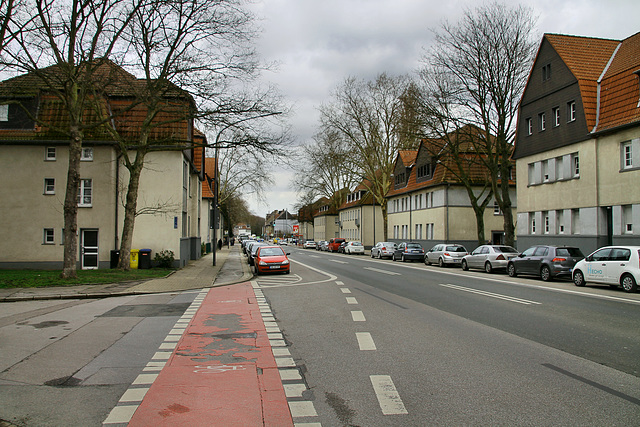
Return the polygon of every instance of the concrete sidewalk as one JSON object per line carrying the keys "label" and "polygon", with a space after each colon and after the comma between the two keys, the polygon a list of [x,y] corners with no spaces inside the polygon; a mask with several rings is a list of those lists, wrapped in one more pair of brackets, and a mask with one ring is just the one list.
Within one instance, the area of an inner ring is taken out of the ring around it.
{"label": "concrete sidewalk", "polygon": [[80,285],[64,287],[0,289],[0,302],[58,299],[98,298],[154,293],[173,292],[227,285],[249,281],[253,276],[246,263],[242,261],[242,256],[239,245],[235,245],[228,248],[224,247],[216,255],[216,266],[213,266],[213,254],[208,254],[197,260],[191,261],[184,267],[163,278],[159,278],[142,281],[96,285]]}

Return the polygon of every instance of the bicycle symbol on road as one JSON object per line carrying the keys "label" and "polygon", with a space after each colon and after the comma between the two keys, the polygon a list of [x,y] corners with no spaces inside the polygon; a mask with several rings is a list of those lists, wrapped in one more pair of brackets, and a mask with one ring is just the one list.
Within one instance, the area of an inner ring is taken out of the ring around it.
{"label": "bicycle symbol on road", "polygon": [[228,371],[245,370],[246,368],[241,365],[205,365],[203,366],[195,366],[196,370],[193,371],[196,373],[207,373],[205,374],[214,373],[222,373]]}

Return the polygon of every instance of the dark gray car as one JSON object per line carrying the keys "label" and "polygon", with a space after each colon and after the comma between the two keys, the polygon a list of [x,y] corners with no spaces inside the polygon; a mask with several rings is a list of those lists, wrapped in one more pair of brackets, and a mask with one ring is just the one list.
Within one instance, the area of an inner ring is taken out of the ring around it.
{"label": "dark gray car", "polygon": [[546,245],[539,245],[528,248],[517,257],[510,260],[507,267],[508,276],[514,277],[519,274],[537,275],[544,281],[548,281],[561,276],[566,276],[571,277],[572,270],[576,263],[585,257],[579,248],[566,246],[561,247]]}

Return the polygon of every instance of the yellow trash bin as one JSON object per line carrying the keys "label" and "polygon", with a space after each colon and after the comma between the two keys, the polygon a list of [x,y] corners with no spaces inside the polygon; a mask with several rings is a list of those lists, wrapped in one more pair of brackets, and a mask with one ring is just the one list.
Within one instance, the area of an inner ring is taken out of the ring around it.
{"label": "yellow trash bin", "polygon": [[139,249],[131,249],[130,254],[130,268],[133,269],[138,269],[139,259]]}

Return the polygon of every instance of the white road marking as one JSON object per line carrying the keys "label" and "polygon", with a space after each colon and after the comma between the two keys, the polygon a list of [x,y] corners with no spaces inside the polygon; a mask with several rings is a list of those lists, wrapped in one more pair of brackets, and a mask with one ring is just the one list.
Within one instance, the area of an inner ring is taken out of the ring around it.
{"label": "white road marking", "polygon": [[290,397],[302,397],[303,392],[307,389],[305,385],[306,384],[301,384],[295,383],[297,384],[283,384],[283,387],[285,392],[285,396],[289,398]]}
{"label": "white road marking", "polygon": [[408,413],[400,397],[390,376],[384,375],[371,375],[370,379],[379,402],[380,407],[384,415],[389,415],[408,414]]}
{"label": "white road marking", "polygon": [[385,270],[369,267],[364,267],[365,270],[368,270],[378,272],[389,275],[401,275],[401,273],[393,272]]}
{"label": "white road marking", "polygon": [[339,289],[343,292],[341,293],[349,294],[351,293],[350,289],[346,288],[341,288]]}
{"label": "white road marking", "polygon": [[335,282],[337,286],[338,284],[339,286],[344,285],[344,282],[340,281],[337,281]]}
{"label": "white road marking", "polygon": [[313,402],[309,401],[290,401],[289,404],[291,414],[293,418],[300,417],[313,417],[318,415],[314,407]]}
{"label": "white road marking", "polygon": [[351,311],[351,313],[353,321],[357,321],[362,322],[366,321],[365,317],[362,311]]}
{"label": "white road marking", "polygon": [[355,334],[359,345],[360,350],[367,351],[373,350],[377,350],[376,346],[370,333],[366,332],[360,332]]}
{"label": "white road marking", "polygon": [[332,259],[328,261],[341,264],[347,264],[349,263],[345,261],[335,260]]}
{"label": "white road marking", "polygon": [[346,297],[346,301],[348,305],[349,304],[353,305],[358,304],[357,299],[354,297]]}
{"label": "white road marking", "polygon": [[127,423],[130,421],[138,407],[138,405],[131,406],[130,404],[126,406],[117,406],[113,408],[103,424],[122,424]]}
{"label": "white road marking", "polygon": [[462,291],[481,295],[494,298],[505,300],[511,302],[529,305],[534,304],[539,305],[542,303],[522,299],[505,295],[498,294],[494,293],[455,285],[447,284],[440,284],[440,286],[446,287]]}

